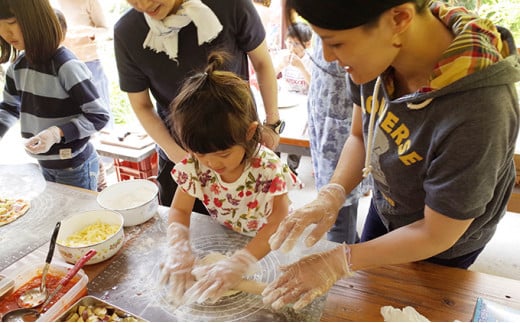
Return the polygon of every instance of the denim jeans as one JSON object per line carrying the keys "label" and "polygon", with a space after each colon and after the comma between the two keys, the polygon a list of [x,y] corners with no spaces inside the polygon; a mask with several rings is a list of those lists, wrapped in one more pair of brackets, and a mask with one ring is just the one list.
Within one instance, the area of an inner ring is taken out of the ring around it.
{"label": "denim jeans", "polygon": [[[366,218],[361,238],[361,242],[369,241],[385,234],[389,232],[388,231],[381,220],[375,207],[372,200],[367,217]],[[434,256],[424,260],[425,261],[441,265],[465,269],[469,268],[475,261],[484,248],[483,247],[476,250],[454,258],[448,259],[442,259]]]}
{"label": "denim jeans", "polygon": [[95,151],[94,151],[90,157],[82,164],[75,168],[57,169],[50,169],[41,167],[43,176],[47,181],[74,186],[91,190],[97,191],[97,182],[99,167],[99,157]]}
{"label": "denim jeans", "polygon": [[359,242],[359,236],[357,232],[357,222],[358,200],[354,200],[350,206],[344,206],[339,210],[337,218],[334,225],[327,234],[327,239],[334,242],[351,244]]}

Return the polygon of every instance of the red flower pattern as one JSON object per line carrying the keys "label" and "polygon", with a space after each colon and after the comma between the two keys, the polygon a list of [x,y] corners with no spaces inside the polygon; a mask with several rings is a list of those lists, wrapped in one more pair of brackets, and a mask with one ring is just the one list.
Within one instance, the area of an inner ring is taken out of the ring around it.
{"label": "red flower pattern", "polygon": [[258,225],[258,221],[256,220],[251,220],[247,222],[247,229],[251,230],[249,231],[253,231],[257,230]]}
{"label": "red flower pattern", "polygon": [[223,207],[222,206],[222,201],[224,201],[217,198],[214,198],[213,201],[214,205],[219,208]]}
{"label": "red flower pattern", "polygon": [[255,200],[248,203],[247,206],[250,209],[255,209],[258,205],[258,200],[255,199]]}
{"label": "red flower pattern", "polygon": [[277,155],[263,147],[257,156],[250,159],[250,166],[245,181],[235,186],[222,183],[216,174],[202,165],[194,157],[186,158],[172,170],[173,177],[183,189],[188,189],[188,193],[200,198],[207,207],[211,216],[224,226],[235,231],[252,236],[262,228],[267,223],[266,214],[271,209],[265,204],[272,199],[272,194],[286,191],[287,183],[300,185],[300,183],[296,176],[290,172],[289,168],[281,162]]}

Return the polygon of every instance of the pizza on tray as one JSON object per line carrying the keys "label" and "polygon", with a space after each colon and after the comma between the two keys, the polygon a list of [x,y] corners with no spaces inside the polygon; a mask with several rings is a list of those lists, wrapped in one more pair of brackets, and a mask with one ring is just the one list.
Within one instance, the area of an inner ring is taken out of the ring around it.
{"label": "pizza on tray", "polygon": [[15,220],[21,216],[25,214],[30,207],[29,201],[23,199],[19,199],[1,198],[0,196],[0,226],[7,224]]}

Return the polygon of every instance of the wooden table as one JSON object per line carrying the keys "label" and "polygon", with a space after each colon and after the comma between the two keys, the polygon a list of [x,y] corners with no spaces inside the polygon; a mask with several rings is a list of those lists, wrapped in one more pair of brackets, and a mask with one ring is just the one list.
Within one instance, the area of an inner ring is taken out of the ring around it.
{"label": "wooden table", "polygon": [[[409,264],[383,267],[359,271],[351,278],[338,281],[331,289],[325,302],[321,318],[322,321],[381,321],[380,308],[387,305],[402,308],[406,306],[412,306],[420,313],[432,321],[452,321],[456,320],[467,321],[471,319],[477,297],[482,297],[520,310],[520,281],[464,270],[423,263]],[[112,258],[99,264],[87,266],[84,269],[90,280],[89,289],[92,293],[96,288],[91,284],[107,273],[109,268],[115,264],[121,264],[121,276],[111,276],[110,280],[115,281],[115,287],[106,290],[108,301],[117,301],[113,292],[123,289],[121,277],[136,277],[143,281],[142,272],[134,268],[135,260],[125,256],[138,252],[143,253],[148,260],[152,252],[159,252],[165,242],[166,221],[168,208],[160,206],[158,215],[140,226],[125,228],[125,246]],[[59,208],[63,215],[77,210],[78,204],[69,202],[75,198],[80,199],[81,209],[89,207],[97,208],[95,199],[98,193],[59,184],[48,185],[57,200],[66,202],[44,210],[50,214]],[[28,254],[1,271],[2,275],[12,273],[20,263],[43,263],[48,249],[48,240],[55,222],[51,221],[44,231],[39,228],[32,228],[46,238],[42,245],[30,245],[31,250],[27,250]],[[139,296],[134,293],[123,293],[126,302],[140,302]],[[148,308],[142,312],[134,313],[145,318],[154,316],[156,309]],[[56,252],[52,263],[62,261],[60,254]],[[146,233],[149,245],[141,243],[142,238]],[[134,311],[139,307],[128,308],[116,302],[115,305]],[[149,269],[146,275],[150,276],[153,265]],[[288,259],[294,255],[287,255]]]}
{"label": "wooden table", "polygon": [[471,271],[441,266],[423,262],[408,264],[382,267],[357,272],[353,277],[338,281],[330,290],[321,321],[382,321],[380,307],[388,305],[398,308],[411,306],[431,321],[467,321],[471,320],[477,297],[480,297],[515,308],[520,309],[520,281]]}

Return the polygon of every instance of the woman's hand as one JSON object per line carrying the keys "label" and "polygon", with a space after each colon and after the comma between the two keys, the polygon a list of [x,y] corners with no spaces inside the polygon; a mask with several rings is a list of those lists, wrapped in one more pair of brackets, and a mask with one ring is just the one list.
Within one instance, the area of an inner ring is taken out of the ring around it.
{"label": "woman's hand", "polygon": [[312,224],[317,224],[305,241],[306,246],[309,247],[313,245],[332,227],[336,220],[338,213],[346,198],[345,190],[338,184],[333,183],[324,186],[319,192],[317,198],[313,201],[296,210],[283,220],[280,224],[275,234],[272,235],[269,241],[272,250],[276,250],[282,247],[282,251],[289,252],[294,246],[305,229]]}
{"label": "woman's hand", "polygon": [[353,275],[349,268],[348,258],[349,250],[347,245],[342,244],[335,248],[325,252],[309,255],[290,265],[281,267],[282,275],[276,280],[267,286],[262,293],[264,304],[271,305],[273,309],[278,310],[290,303],[294,303],[293,307],[295,311],[299,311],[312,302],[315,298],[320,296],[327,292],[337,280],[343,277],[348,277]]}

